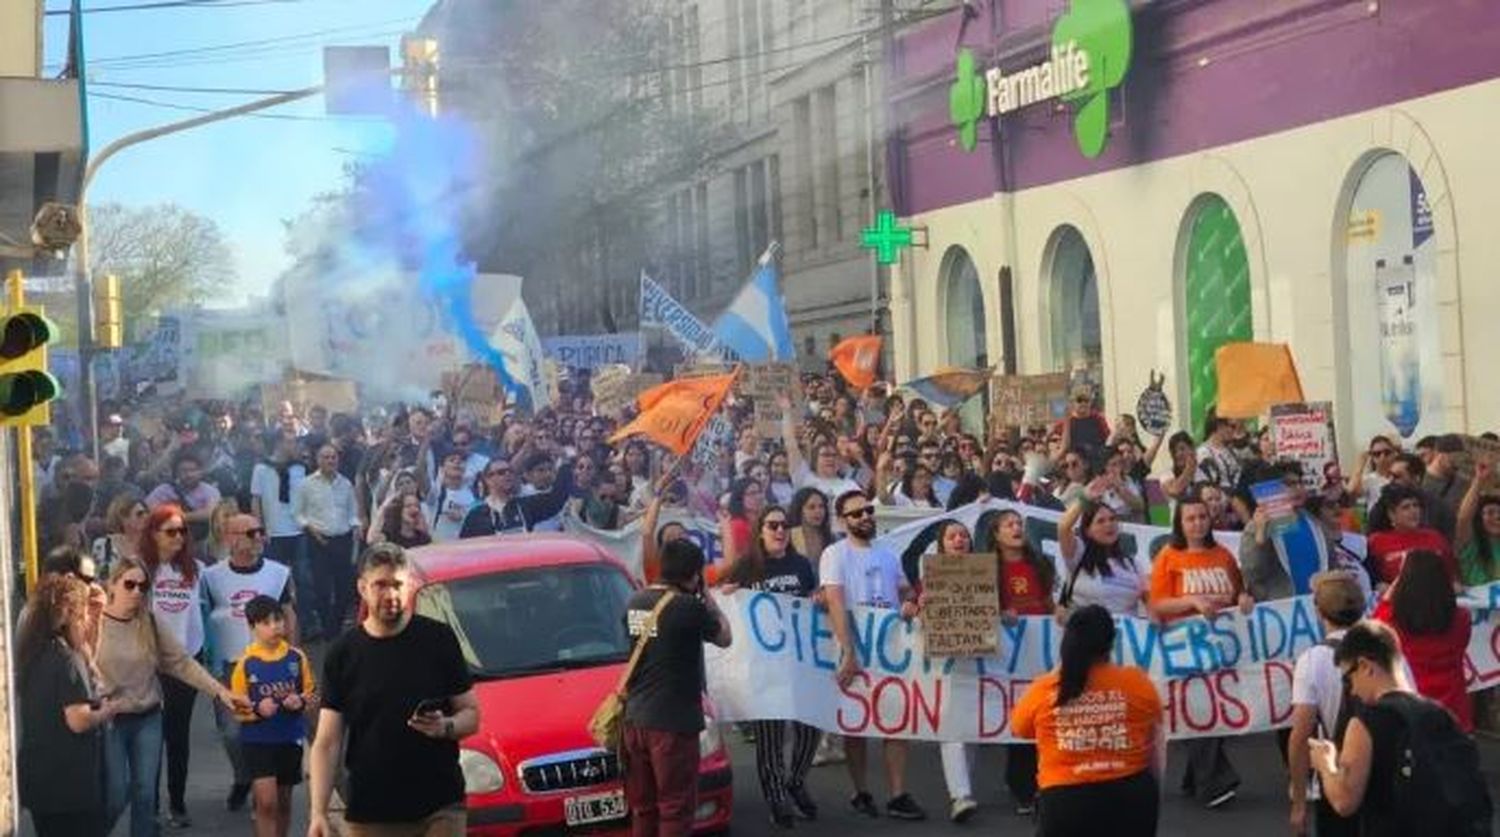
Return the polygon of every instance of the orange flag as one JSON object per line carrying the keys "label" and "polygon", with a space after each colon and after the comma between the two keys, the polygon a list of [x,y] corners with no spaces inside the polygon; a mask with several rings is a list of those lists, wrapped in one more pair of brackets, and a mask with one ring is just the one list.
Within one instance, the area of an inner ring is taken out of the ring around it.
{"label": "orange flag", "polygon": [[1229,418],[1254,418],[1266,414],[1270,407],[1277,404],[1303,402],[1304,396],[1294,361],[1287,344],[1245,343],[1227,343],[1217,349],[1215,356],[1218,384],[1217,415]]}
{"label": "orange flag", "polygon": [[692,449],[698,437],[726,397],[739,373],[738,368],[730,374],[668,381],[638,395],[639,416],[617,432],[609,440],[611,444],[630,436],[641,435],[681,456]]}
{"label": "orange flag", "polygon": [[877,335],[861,335],[846,338],[830,351],[830,360],[849,384],[859,390],[864,390],[875,382],[883,338]]}

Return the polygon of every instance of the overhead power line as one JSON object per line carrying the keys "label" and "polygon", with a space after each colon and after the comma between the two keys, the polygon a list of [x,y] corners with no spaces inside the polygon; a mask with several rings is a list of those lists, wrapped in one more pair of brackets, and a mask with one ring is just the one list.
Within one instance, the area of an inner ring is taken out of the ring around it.
{"label": "overhead power line", "polygon": [[[110,66],[169,58],[245,50],[250,48],[289,44],[294,42],[319,38],[330,35],[349,33],[362,30],[415,23],[419,17],[405,17],[370,22],[362,24],[322,29],[252,40],[129,55],[108,56],[89,59],[89,66]],[[372,34],[366,37],[380,37],[380,34]]]}
{"label": "overhead power line", "polygon": [[[153,10],[175,8],[195,8],[206,9],[302,2],[302,0],[156,0],[156,2],[133,3],[123,5],[86,8],[82,9],[83,14]],[[72,14],[70,9],[50,9],[45,12],[45,16],[64,16]]]}
{"label": "overhead power line", "polygon": [[270,96],[287,94],[293,91],[286,89],[272,89],[217,87],[201,87],[143,84],[97,81],[89,80],[88,85],[90,90],[101,87],[123,89],[168,92]]}
{"label": "overhead power line", "polygon": [[[90,91],[88,97],[139,104],[174,110],[199,113],[216,113],[218,109],[164,101],[142,97]],[[333,122],[379,122],[383,120],[373,117],[368,118],[349,116],[328,116],[266,113],[260,112],[241,115],[248,118],[270,119],[288,121]]]}

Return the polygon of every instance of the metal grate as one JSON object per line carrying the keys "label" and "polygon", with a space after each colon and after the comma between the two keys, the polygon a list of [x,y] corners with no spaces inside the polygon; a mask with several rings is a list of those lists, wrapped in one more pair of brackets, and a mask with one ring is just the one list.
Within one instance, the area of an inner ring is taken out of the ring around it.
{"label": "metal grate", "polygon": [[523,787],[529,793],[542,793],[590,787],[618,781],[621,775],[618,758],[613,754],[602,751],[585,751],[531,759],[521,765],[520,771]]}

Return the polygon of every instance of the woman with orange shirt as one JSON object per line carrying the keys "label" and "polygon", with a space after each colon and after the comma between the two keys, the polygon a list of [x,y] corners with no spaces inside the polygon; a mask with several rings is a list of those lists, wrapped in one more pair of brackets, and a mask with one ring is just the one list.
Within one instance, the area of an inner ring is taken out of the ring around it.
{"label": "woman with orange shirt", "polygon": [[1116,631],[1112,616],[1100,605],[1088,605],[1070,614],[1061,644],[1059,668],[1035,680],[1014,708],[1010,722],[1017,737],[1035,738],[1039,756],[1039,835],[1046,837],[1091,837],[1106,830],[1112,837],[1147,837],[1156,833],[1159,810],[1158,782],[1165,760],[1161,697],[1145,671],[1110,663]]}
{"label": "woman with orange shirt", "polygon": [[[1023,517],[1012,509],[996,514],[991,532],[991,539],[999,559],[1000,602],[1003,622],[1013,625],[1020,616],[1052,615],[1054,611],[1053,591],[1056,581],[1056,566],[1028,542]],[[1028,744],[1011,744],[1006,747],[1006,784],[1013,797],[1017,814],[1025,816],[1035,812],[1037,784],[1036,768],[1037,752],[1035,746]]]}
{"label": "woman with orange shirt", "polygon": [[[1215,542],[1211,526],[1211,513],[1201,496],[1190,495],[1179,502],[1174,514],[1171,542],[1156,555],[1153,566],[1148,607],[1153,618],[1166,623],[1197,615],[1208,617],[1237,604],[1247,614],[1253,608],[1254,600],[1246,591],[1240,568],[1233,554]],[[1240,777],[1226,755],[1224,738],[1196,738],[1186,743],[1188,763],[1181,788],[1209,808],[1218,808],[1235,798]]]}

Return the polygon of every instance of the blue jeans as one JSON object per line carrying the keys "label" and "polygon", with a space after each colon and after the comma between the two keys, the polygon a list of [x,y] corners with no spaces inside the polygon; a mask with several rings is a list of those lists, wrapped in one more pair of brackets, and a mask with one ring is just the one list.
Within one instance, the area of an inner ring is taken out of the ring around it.
{"label": "blue jeans", "polygon": [[157,817],[158,786],[163,744],[163,724],[161,710],[154,710],[147,713],[115,716],[105,737],[106,791],[106,831],[110,830],[128,804],[131,809],[129,834],[133,837],[155,837],[159,832]]}

